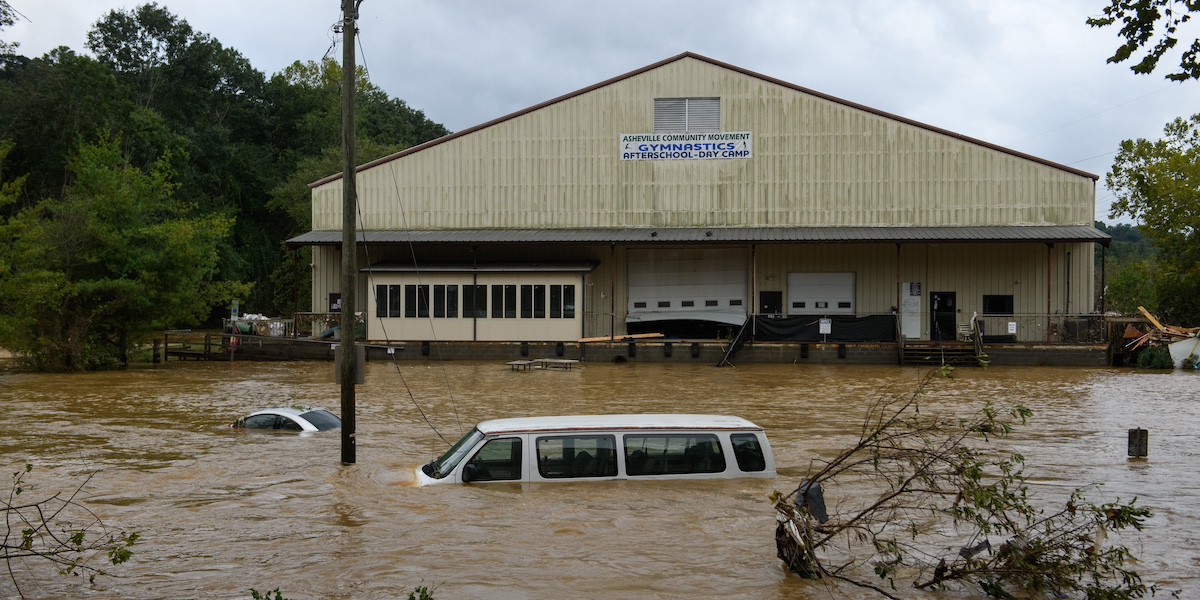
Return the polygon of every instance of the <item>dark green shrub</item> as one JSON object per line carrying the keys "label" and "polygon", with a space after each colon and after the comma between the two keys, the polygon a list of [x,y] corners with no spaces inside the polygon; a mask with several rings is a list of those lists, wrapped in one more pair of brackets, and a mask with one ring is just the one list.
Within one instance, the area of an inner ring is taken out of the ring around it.
{"label": "dark green shrub", "polygon": [[1175,366],[1167,347],[1163,346],[1150,346],[1141,350],[1138,355],[1136,364],[1139,369],[1173,369]]}

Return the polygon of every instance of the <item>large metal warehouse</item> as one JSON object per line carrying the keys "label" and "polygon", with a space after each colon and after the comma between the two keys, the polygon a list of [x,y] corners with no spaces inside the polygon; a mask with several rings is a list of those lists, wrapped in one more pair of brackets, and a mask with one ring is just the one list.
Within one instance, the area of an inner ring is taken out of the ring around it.
{"label": "large metal warehouse", "polygon": [[[695,54],[684,53],[512,114],[358,167],[360,301],[369,341],[567,341],[655,332],[691,338],[722,337],[749,322],[762,339],[872,341],[953,339],[977,321],[986,338],[1003,341],[1069,341],[1079,323],[1095,313],[1094,246],[1111,240],[1093,227],[1096,175],[830,96]],[[312,184],[312,231],[289,240],[290,246],[313,246],[313,310],[336,311],[339,304],[342,183],[338,174]]]}

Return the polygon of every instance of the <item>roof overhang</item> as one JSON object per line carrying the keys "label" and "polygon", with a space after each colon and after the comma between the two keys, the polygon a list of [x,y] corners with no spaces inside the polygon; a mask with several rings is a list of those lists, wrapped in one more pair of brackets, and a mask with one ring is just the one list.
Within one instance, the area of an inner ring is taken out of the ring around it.
{"label": "roof overhang", "polygon": [[594,271],[599,264],[595,262],[572,262],[568,263],[499,263],[472,265],[464,264],[429,264],[416,266],[411,264],[382,263],[361,269],[361,272],[377,274],[388,273],[423,273],[428,274],[437,273],[441,274],[448,273],[572,273],[585,274]]}
{"label": "roof overhang", "polygon": [[[1099,243],[1107,247],[1112,241],[1111,236],[1089,225],[1017,225],[1013,226],[939,227],[759,227],[581,229],[456,229],[413,231],[391,230],[359,231],[357,237],[358,244],[478,244],[511,243],[618,244],[834,243]],[[317,230],[289,239],[286,243],[292,247],[341,245],[342,233],[337,230]]]}

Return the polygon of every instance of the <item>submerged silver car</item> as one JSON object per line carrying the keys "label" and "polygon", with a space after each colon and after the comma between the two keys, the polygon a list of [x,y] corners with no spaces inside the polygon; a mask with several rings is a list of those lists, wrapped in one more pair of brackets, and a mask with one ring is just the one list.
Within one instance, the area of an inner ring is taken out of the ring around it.
{"label": "submerged silver car", "polygon": [[282,407],[262,410],[240,418],[229,426],[235,428],[307,432],[326,431],[340,428],[342,424],[339,417],[324,409],[309,407]]}

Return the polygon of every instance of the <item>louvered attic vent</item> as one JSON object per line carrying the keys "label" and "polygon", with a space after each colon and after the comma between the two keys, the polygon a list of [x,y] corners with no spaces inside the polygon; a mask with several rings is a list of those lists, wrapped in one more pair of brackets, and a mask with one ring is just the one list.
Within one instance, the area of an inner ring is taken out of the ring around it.
{"label": "louvered attic vent", "polygon": [[720,132],[720,98],[656,98],[655,102],[654,133],[677,132]]}

